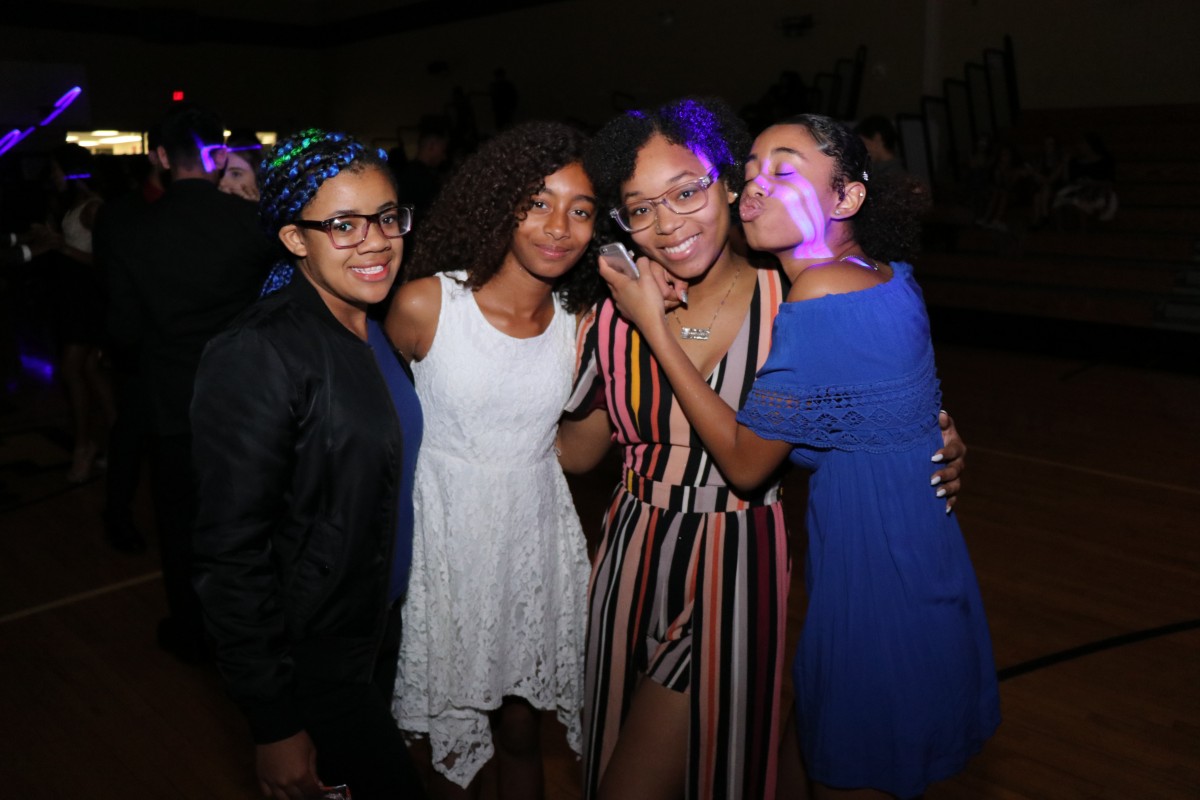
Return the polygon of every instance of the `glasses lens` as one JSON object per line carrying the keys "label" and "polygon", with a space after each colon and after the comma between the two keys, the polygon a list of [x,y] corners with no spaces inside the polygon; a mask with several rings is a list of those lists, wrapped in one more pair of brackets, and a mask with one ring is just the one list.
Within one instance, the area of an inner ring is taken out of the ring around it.
{"label": "glasses lens", "polygon": [[406,207],[399,207],[380,214],[380,225],[384,235],[390,238],[395,238],[407,233],[411,226],[411,211]]}
{"label": "glasses lens", "polygon": [[617,220],[626,231],[637,232],[646,228],[653,224],[655,220],[655,212],[654,205],[651,201],[618,207],[616,216]]}
{"label": "glasses lens", "polygon": [[340,247],[355,246],[363,240],[367,220],[361,217],[347,216],[332,219],[328,221],[328,230],[335,246]]}
{"label": "glasses lens", "polygon": [[680,214],[691,214],[706,207],[708,180],[699,180],[686,183],[671,189],[658,199],[652,199],[638,203],[622,206],[616,209],[614,216],[623,229],[629,232],[638,232],[654,224],[656,216],[656,206],[663,205],[673,212]]}
{"label": "glasses lens", "polygon": [[707,198],[706,188],[703,182],[697,181],[674,188],[664,199],[667,206],[677,213],[688,214],[701,210],[706,204]]}

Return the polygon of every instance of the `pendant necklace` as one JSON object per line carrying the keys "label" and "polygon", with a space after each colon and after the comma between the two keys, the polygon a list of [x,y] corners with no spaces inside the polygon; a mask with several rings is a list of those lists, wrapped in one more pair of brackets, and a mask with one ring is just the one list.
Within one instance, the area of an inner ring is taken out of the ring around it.
{"label": "pendant necklace", "polygon": [[671,312],[681,330],[680,335],[682,339],[704,341],[710,338],[712,328],[718,316],[736,283],[744,265],[740,264],[730,285],[710,320],[708,327],[702,328],[684,326],[677,316],[677,309]]}

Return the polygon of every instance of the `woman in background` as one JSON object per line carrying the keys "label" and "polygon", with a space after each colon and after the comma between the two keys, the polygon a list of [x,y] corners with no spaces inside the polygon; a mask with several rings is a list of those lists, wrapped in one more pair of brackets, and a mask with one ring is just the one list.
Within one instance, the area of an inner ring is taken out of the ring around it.
{"label": "woman in background", "polygon": [[103,363],[102,348],[106,307],[106,280],[94,263],[92,232],[104,199],[95,187],[101,183],[96,158],[79,144],[65,143],[51,152],[51,178],[58,193],[60,215],[50,221],[50,230],[57,232],[55,248],[62,258],[45,269],[56,272],[58,329],[61,346],[61,375],[70,405],[75,440],[71,465],[66,476],[68,483],[77,484],[90,480],[97,465],[108,432],[116,418],[115,403],[110,375]]}
{"label": "woman in background", "polygon": [[258,166],[262,159],[262,145],[253,131],[232,131],[226,141],[225,164],[218,186],[221,191],[255,201],[259,200],[259,193],[257,176]]}

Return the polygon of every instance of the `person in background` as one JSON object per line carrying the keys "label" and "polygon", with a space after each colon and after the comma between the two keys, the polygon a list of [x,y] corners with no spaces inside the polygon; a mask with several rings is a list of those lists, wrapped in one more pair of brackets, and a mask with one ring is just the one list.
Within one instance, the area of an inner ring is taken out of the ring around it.
{"label": "person in background", "polygon": [[226,161],[217,187],[223,192],[256,202],[259,198],[259,191],[257,183],[258,166],[262,158],[262,144],[252,131],[244,130],[234,130],[226,140]]}
{"label": "person in background", "polygon": [[105,280],[93,259],[93,230],[104,199],[97,188],[101,178],[96,158],[83,146],[65,142],[50,153],[51,178],[58,195],[60,215],[50,221],[50,226],[58,235],[56,264],[45,266],[52,271],[61,353],[61,374],[71,410],[74,445],[72,461],[66,476],[68,483],[77,484],[89,481],[97,467],[107,435],[116,415],[111,379],[102,358],[105,310]]}
{"label": "person in background", "polygon": [[421,798],[425,794],[388,708],[399,623],[398,612],[407,581],[412,537],[411,486],[422,429],[421,410],[408,374],[367,308],[384,300],[398,271],[412,210],[399,205],[384,156],[344,134],[311,129],[283,138],[269,154],[261,181],[262,226],[281,243],[293,268],[288,284],[253,305],[208,344],[199,366],[191,410],[197,482],[195,583],[215,645],[217,665],[248,720],[256,746],[256,771],[263,794],[278,799],[321,796],[328,786],[346,786],[355,800]]}
{"label": "person in background", "polygon": [[428,118],[421,123],[415,154],[397,170],[398,193],[401,201],[414,207],[415,219],[418,223],[429,209],[438,193],[443,175],[443,169],[449,157],[450,136],[447,122],[438,118]]}
{"label": "person in background", "polygon": [[1060,227],[1086,230],[1090,219],[1106,222],[1114,218],[1119,205],[1115,182],[1116,176],[1116,162],[1099,134],[1095,132],[1084,132],[1077,141],[1073,153],[1065,163],[1064,185],[1056,191],[1052,203],[1053,213],[1057,216]]}
{"label": "person in background", "polygon": [[[854,133],[860,137],[870,158],[871,174],[880,178],[896,173],[903,175],[908,174],[901,159],[897,156],[898,135],[894,125],[885,115],[871,115],[860,121],[854,128]],[[791,115],[779,115],[776,119]]]}
{"label": "person in background", "polygon": [[261,233],[254,205],[217,190],[225,132],[218,116],[197,106],[178,106],[162,121],[156,155],[171,174],[170,184],[164,196],[133,216],[112,235],[118,242],[109,252],[109,332],[117,344],[136,347],[150,415],[152,493],[168,612],[157,628],[158,646],[186,662],[203,661],[211,657],[192,580],[191,545],[195,508],[191,423],[189,413],[196,370],[205,344],[254,300],[279,246]]}
{"label": "person in background", "polygon": [[[139,554],[147,549],[146,541],[135,520],[135,501],[151,446],[149,401],[143,377],[136,343],[116,340],[110,335],[107,339],[107,355],[113,381],[116,417],[109,431],[105,477],[105,503],[103,517],[105,539],[116,551],[128,554]],[[93,234],[93,252],[96,265],[108,283],[114,259],[119,259],[122,248],[144,228],[140,218],[150,204],[163,196],[162,187],[156,177],[161,170],[156,152],[159,143],[157,126],[149,135],[150,154],[144,157],[128,156],[130,182],[124,192],[106,199],[98,214]],[[147,191],[148,186],[157,186],[158,191]]]}

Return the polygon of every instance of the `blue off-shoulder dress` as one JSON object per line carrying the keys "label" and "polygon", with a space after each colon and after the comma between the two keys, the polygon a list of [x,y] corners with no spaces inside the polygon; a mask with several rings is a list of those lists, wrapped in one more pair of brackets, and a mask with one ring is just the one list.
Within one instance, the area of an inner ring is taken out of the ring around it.
{"label": "blue off-shoulder dress", "polygon": [[940,394],[924,301],[908,264],[895,263],[890,281],[865,290],[783,305],[775,322],[771,351],[737,420],[762,437],[794,443],[791,461],[812,471],[807,515],[807,615],[793,665],[798,731],[810,779],[838,788],[870,787],[908,798],[922,793],[926,785],[958,772],[1000,724],[998,690],[989,633],[976,578],[957,521],[930,487],[931,455],[943,445],[937,420]]}

